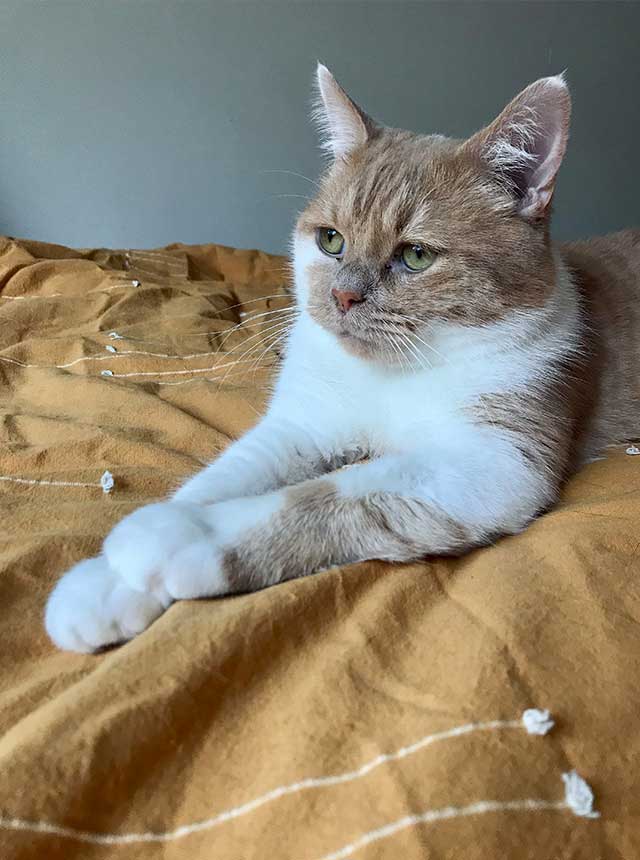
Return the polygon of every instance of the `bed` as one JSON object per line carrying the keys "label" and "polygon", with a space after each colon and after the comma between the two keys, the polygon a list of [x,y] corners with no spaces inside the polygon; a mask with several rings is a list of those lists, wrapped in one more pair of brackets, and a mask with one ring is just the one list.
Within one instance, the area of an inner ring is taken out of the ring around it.
{"label": "bed", "polygon": [[269,312],[290,305],[286,259],[214,245],[173,245],[157,250],[78,250],[31,241],[0,238],[0,395],[2,406],[0,465],[0,858],[319,860],[397,858],[437,860],[636,860],[640,851],[640,450],[623,445],[583,470],[566,488],[559,506],[522,533],[458,559],[431,559],[404,566],[373,562],[328,571],[253,594],[175,604],[138,639],[94,657],[59,652],[47,640],[42,621],[45,598],[57,579],[73,562],[95,553],[112,525],[140,504],[161,498],[259,419],[282,352]]}

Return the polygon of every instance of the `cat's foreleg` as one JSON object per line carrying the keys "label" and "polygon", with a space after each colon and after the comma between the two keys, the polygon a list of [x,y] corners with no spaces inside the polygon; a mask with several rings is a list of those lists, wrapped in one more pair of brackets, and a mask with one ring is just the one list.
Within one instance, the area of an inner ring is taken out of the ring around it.
{"label": "cat's foreleg", "polygon": [[232,499],[209,505],[177,503],[141,508],[117,526],[106,540],[103,555],[80,565],[65,576],[50,600],[47,623],[51,636],[60,646],[85,651],[133,636],[150,623],[172,600],[254,590],[336,565],[373,558],[398,561],[418,559],[427,555],[461,553],[500,535],[520,531],[550,500],[555,488],[514,449],[501,444],[492,448],[480,446],[439,455],[409,454],[389,456],[257,496]]}
{"label": "cat's foreleg", "polygon": [[217,553],[216,564],[208,568],[172,570],[170,587],[176,598],[191,596],[215,582],[216,593],[251,591],[338,565],[375,558],[392,561],[407,561],[421,558],[428,554],[457,553],[482,543],[489,531],[481,522],[460,515],[459,505],[454,512],[429,492],[430,475],[428,466],[413,455],[384,458],[286,488],[259,498],[233,501],[207,507],[206,512]]}
{"label": "cat's foreleg", "polygon": [[[269,414],[252,430],[228,448],[216,461],[185,484],[169,501],[151,504],[136,510],[117,525],[105,543],[106,554],[78,563],[58,582],[47,603],[45,621],[50,637],[62,648],[90,652],[102,646],[130,638],[143,630],[168,607],[175,597],[165,585],[166,562],[188,567],[213,569],[217,555],[204,505],[231,499],[262,495],[290,483],[294,484],[331,469],[332,454],[329,442],[313,431],[313,415],[309,415],[309,424],[284,417],[276,411]],[[128,580],[120,578],[120,570],[127,570]],[[213,582],[205,591],[216,594]],[[192,565],[189,559],[194,551],[196,555]]]}
{"label": "cat's foreleg", "polygon": [[498,536],[519,531],[552,501],[558,486],[511,445],[490,438],[454,451],[409,453],[385,457],[256,496],[230,499],[206,505],[178,502],[154,505],[139,509],[116,526],[105,542],[103,554],[72,569],[53,592],[47,611],[47,629],[60,647],[89,651],[108,643],[129,638],[142,630],[174,600],[254,590],[329,567],[366,559],[407,561],[433,554],[461,553]]}
{"label": "cat's foreleg", "polygon": [[306,427],[302,422],[287,418],[283,412],[273,410],[262,421],[226,449],[216,460],[185,483],[171,498],[176,502],[198,504],[209,504],[235,498],[259,495],[321,474],[330,468],[329,443],[325,444],[311,423]]}
{"label": "cat's foreleg", "polygon": [[[386,457],[256,497],[229,500],[200,508],[196,535],[166,554],[163,563],[150,568],[128,561],[128,534],[117,527],[104,545],[106,558],[123,580],[136,589],[153,592],[160,585],[175,599],[253,590],[336,565],[374,558],[403,562],[427,555],[461,553],[503,534],[518,532],[551,501],[555,489],[546,476],[537,472],[517,450],[502,444],[466,452],[446,453],[438,457],[420,452]],[[149,521],[146,526],[151,530],[162,531]]]}

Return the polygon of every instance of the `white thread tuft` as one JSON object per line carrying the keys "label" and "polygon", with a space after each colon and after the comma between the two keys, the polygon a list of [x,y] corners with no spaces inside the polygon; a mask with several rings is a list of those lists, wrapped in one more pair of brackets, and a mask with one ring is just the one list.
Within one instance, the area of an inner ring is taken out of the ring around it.
{"label": "white thread tuft", "polygon": [[541,709],[531,708],[524,711],[522,715],[522,721],[526,731],[530,734],[545,735],[554,727],[555,723],[548,709]]}
{"label": "white thread tuft", "polygon": [[631,456],[640,455],[640,448],[639,448],[634,444],[631,445],[631,446],[626,449],[626,454]]}
{"label": "white thread tuft", "polygon": [[131,282],[132,286],[137,287],[141,286],[141,284],[140,280],[136,279],[133,279]]}
{"label": "white thread tuft", "polygon": [[114,487],[115,483],[113,475],[107,469],[103,474],[100,479],[100,484],[104,493],[107,494],[111,492]]}
{"label": "white thread tuft", "polygon": [[101,372],[101,376],[107,377],[111,377],[114,375],[112,370],[102,370]]}
{"label": "white thread tuft", "polygon": [[117,352],[116,348],[112,345],[111,344],[107,344],[105,347],[106,350],[111,353],[115,353]]}
{"label": "white thread tuft", "polygon": [[112,332],[109,332],[108,337],[111,339],[125,339],[123,336],[114,331],[110,331]]}
{"label": "white thread tuft", "polygon": [[562,778],[565,785],[565,797],[566,805],[578,816],[592,818],[596,818],[600,817],[599,812],[593,810],[594,796],[593,791],[585,780],[574,770],[567,773],[562,773]]}

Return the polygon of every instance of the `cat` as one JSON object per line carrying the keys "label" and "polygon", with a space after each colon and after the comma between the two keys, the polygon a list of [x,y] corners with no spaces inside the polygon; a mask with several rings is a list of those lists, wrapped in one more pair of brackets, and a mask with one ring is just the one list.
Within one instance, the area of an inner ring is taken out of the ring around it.
{"label": "cat", "polygon": [[139,634],[175,600],[251,591],[338,565],[374,558],[402,562],[436,554],[460,554],[521,530],[557,501],[563,482],[583,464],[598,457],[606,446],[637,436],[640,416],[640,230],[557,247],[549,239],[550,210],[556,178],[568,140],[571,100],[564,76],[544,77],[525,88],[489,126],[463,141],[379,126],[354,103],[323,65],[317,66],[318,116],[330,162],[316,196],[298,218],[293,237],[293,266],[297,312],[268,411],[261,421],[165,502],[151,504],[130,514],[107,535],[101,555],[73,566],[54,589],[46,610],[46,629],[58,647],[87,653]]}

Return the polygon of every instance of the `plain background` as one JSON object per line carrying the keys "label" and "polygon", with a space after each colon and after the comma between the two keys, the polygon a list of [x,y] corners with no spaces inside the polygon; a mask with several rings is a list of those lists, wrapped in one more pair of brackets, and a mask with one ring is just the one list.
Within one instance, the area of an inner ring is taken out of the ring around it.
{"label": "plain background", "polygon": [[463,137],[487,123],[515,93],[535,78],[566,69],[574,99],[573,131],[556,196],[554,236],[564,239],[613,230],[639,223],[640,55],[640,3],[610,2],[340,2],[189,2],[0,0],[0,233],[81,246],[152,247],[175,241],[209,242],[284,252],[295,216],[314,186],[292,172],[316,179],[322,164],[314,132],[308,120],[311,80],[317,58],[329,65],[348,92],[373,116],[390,125]]}

